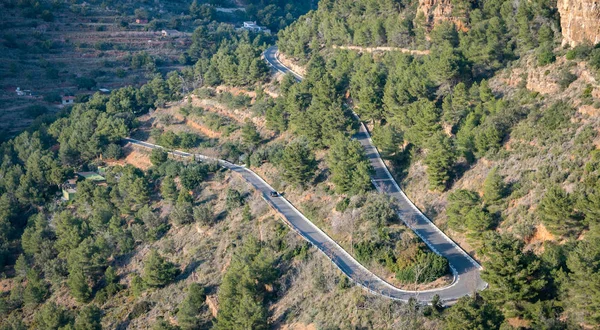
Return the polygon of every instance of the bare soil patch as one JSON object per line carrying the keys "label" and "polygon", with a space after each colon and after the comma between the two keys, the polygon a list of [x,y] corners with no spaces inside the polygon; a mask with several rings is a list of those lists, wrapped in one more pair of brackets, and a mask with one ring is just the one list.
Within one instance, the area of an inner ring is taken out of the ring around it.
{"label": "bare soil patch", "polygon": [[127,144],[123,149],[125,157],[119,160],[106,160],[107,165],[112,166],[123,166],[129,164],[141,169],[146,170],[152,166],[149,155],[149,152],[145,150],[139,150],[135,148],[130,144]]}
{"label": "bare soil patch", "polygon": [[396,51],[409,54],[416,55],[429,55],[430,51],[428,50],[418,50],[396,47],[388,47],[384,46],[376,47],[366,47],[346,45],[347,46],[340,46],[334,45],[333,48],[335,49],[339,49],[356,50],[360,52],[366,52],[370,53],[377,52],[383,52]]}

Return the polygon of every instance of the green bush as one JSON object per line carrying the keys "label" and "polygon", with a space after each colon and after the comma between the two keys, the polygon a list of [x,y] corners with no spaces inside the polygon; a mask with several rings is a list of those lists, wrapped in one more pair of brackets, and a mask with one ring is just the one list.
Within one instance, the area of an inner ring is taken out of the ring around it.
{"label": "green bush", "polygon": [[419,251],[416,257],[416,261],[410,266],[397,270],[395,278],[404,283],[426,283],[431,282],[442,276],[446,275],[449,271],[449,265],[447,259],[432,252],[427,252]]}
{"label": "green bush", "polygon": [[[193,211],[191,203],[178,203],[171,211],[169,215],[169,220],[173,223],[179,226],[189,224],[194,220],[193,215]],[[182,190],[185,195],[189,195]]]}
{"label": "green bush", "polygon": [[583,60],[587,59],[590,54],[592,50],[592,46],[588,44],[584,43],[584,44],[577,45],[577,46],[567,52],[566,57],[569,60],[574,60],[576,59]]}
{"label": "green bush", "polygon": [[569,87],[571,83],[578,79],[577,75],[573,74],[568,68],[564,68],[566,69],[561,70],[558,79],[559,86],[563,89],[565,89]]}
{"label": "green bush", "polygon": [[180,139],[180,146],[183,148],[193,148],[197,146],[201,140],[200,136],[196,134],[192,133],[184,132],[179,135]]}
{"label": "green bush", "polygon": [[591,52],[588,63],[591,67],[597,70],[600,70],[600,48],[596,48]]}
{"label": "green bush", "polygon": [[198,317],[204,304],[206,297],[203,287],[197,283],[193,283],[189,285],[187,294],[184,300],[178,305],[179,309],[177,313],[177,319],[180,326],[184,329],[196,329],[200,328],[200,320]]}
{"label": "green bush", "polygon": [[44,101],[50,103],[57,103],[61,102],[61,98],[60,94],[56,93],[50,93],[45,95],[44,96]]}
{"label": "green bush", "polygon": [[551,47],[540,47],[540,49],[538,49],[537,56],[538,65],[540,66],[544,66],[552,63],[555,62],[556,58],[553,51]]}
{"label": "green bush", "polygon": [[195,93],[199,98],[203,99],[207,99],[211,98],[215,96],[215,91],[209,88],[199,88]]}
{"label": "green bush", "polygon": [[144,300],[135,304],[132,310],[128,316],[128,319],[132,320],[137,318],[149,312],[152,308],[153,307],[153,303]]}
{"label": "green bush", "polygon": [[106,146],[103,153],[104,158],[109,159],[117,160],[123,157],[123,151],[121,146],[117,144],[113,143],[111,143]]}
{"label": "green bush", "polygon": [[30,118],[36,118],[47,113],[48,109],[44,106],[40,105],[32,105],[26,108],[25,109],[25,115]]}
{"label": "green bush", "polygon": [[249,107],[251,103],[251,99],[247,94],[234,95],[229,92],[224,92],[217,95],[217,100],[222,103],[233,109],[239,109]]}
{"label": "green bush", "polygon": [[335,210],[339,212],[344,212],[348,207],[350,203],[350,199],[346,197],[336,203]]}
{"label": "green bush", "polygon": [[244,204],[244,200],[242,195],[238,190],[229,188],[227,191],[226,200],[226,207],[228,210],[232,210],[240,207]]}
{"label": "green bush", "polygon": [[79,77],[75,79],[75,83],[78,89],[85,89],[90,90],[95,87],[96,87],[97,83],[94,79],[86,77]]}
{"label": "green bush", "polygon": [[167,261],[156,250],[152,250],[144,262],[144,270],[143,279],[145,284],[151,287],[162,287],[173,281],[180,271],[175,264]]}
{"label": "green bush", "polygon": [[211,205],[207,204],[206,205],[198,206],[194,207],[193,211],[193,215],[194,221],[204,225],[210,225],[214,223],[215,219],[215,214],[213,209]]}
{"label": "green bush", "polygon": [[380,194],[369,194],[361,216],[361,220],[373,223],[378,227],[382,227],[387,225],[398,220],[398,217],[394,209],[394,206],[391,199],[388,195]]}
{"label": "green bush", "polygon": [[159,166],[166,162],[168,158],[168,154],[165,150],[161,149],[153,149],[151,152],[150,159],[151,163],[155,166]]}
{"label": "green bush", "polygon": [[544,110],[542,116],[538,122],[539,126],[549,131],[553,131],[560,128],[568,127],[570,124],[570,116],[574,113],[574,109],[568,104],[564,102],[558,102],[551,105],[551,106]]}

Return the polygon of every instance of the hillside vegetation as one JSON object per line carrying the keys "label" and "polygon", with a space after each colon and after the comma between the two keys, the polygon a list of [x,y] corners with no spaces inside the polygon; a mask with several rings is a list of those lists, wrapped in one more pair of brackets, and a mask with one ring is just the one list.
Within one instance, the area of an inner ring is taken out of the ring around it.
{"label": "hillside vegetation", "polygon": [[[566,328],[598,324],[596,308],[586,304],[597,299],[592,288],[598,286],[596,265],[599,255],[593,246],[599,231],[597,194],[598,188],[597,156],[598,112],[600,105],[600,48],[584,44],[568,50],[559,48],[560,28],[557,11],[550,2],[521,2],[517,8],[512,2],[451,3],[454,9],[460,8],[465,15],[437,17],[433,25],[418,19],[422,4],[390,1],[327,1],[319,3],[319,9],[304,16],[279,34],[278,44],[283,56],[306,66],[306,80],[284,92],[280,116],[289,119],[289,127],[311,140],[315,138],[329,115],[311,120],[315,97],[326,85],[340,97],[340,108],[350,107],[369,123],[376,143],[408,194],[439,226],[483,261],[483,277],[491,286],[478,297],[503,314],[506,326]],[[369,53],[345,49],[352,45],[374,47],[385,45],[430,50],[429,55],[413,55],[391,50]],[[313,97],[313,102],[304,102],[307,86]],[[389,27],[405,26],[402,33]],[[493,328],[501,326],[496,319]]]}
{"label": "hillside vegetation", "polygon": [[[600,136],[600,48],[591,44],[560,48],[560,22],[555,3],[542,1],[419,1],[329,0],[314,2],[275,1],[59,2],[8,1],[2,4],[9,19],[3,25],[2,86],[28,82],[33,90],[48,85],[48,94],[78,93],[75,104],[53,111],[37,107],[29,109],[29,121],[8,120],[13,137],[0,145],[0,329],[314,329],[592,329],[599,325],[600,227]],[[374,191],[370,178],[372,169],[362,146],[352,138],[358,127],[351,111],[357,112],[373,134],[373,140],[404,191],[430,218],[481,263],[488,289],[463,298],[447,309],[436,296],[429,306],[397,302],[373,295],[355,285],[324,256],[288,228],[240,176],[213,163],[172,156],[164,150],[146,150],[122,141],[128,137],[243,164],[256,172],[372,272],[399,287],[414,290],[442,287],[451,281],[448,260],[434,253],[399,219],[393,200]],[[304,69],[305,80],[297,82],[293,76],[272,75],[260,54],[275,41],[283,59]],[[239,30],[240,21],[252,19],[274,31],[272,35]],[[7,111],[37,104],[30,99],[7,100]],[[182,32],[176,39],[155,34],[164,29]],[[90,170],[103,174],[103,183],[88,179]],[[43,24],[50,31],[32,35],[27,31]],[[95,91],[112,83],[109,95]],[[95,37],[93,45],[81,39]]]}

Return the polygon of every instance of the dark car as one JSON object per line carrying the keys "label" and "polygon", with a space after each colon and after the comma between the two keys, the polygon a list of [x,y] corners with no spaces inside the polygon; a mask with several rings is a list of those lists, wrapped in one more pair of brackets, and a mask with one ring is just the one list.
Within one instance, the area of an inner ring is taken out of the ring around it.
{"label": "dark car", "polygon": [[277,191],[271,191],[270,194],[271,197],[278,197],[279,195]]}

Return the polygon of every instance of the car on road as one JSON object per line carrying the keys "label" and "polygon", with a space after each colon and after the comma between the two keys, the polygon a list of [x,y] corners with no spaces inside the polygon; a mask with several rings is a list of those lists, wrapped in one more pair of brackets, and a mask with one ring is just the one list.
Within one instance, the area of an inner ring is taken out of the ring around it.
{"label": "car on road", "polygon": [[279,195],[277,191],[272,191],[269,193],[271,197],[279,197]]}

